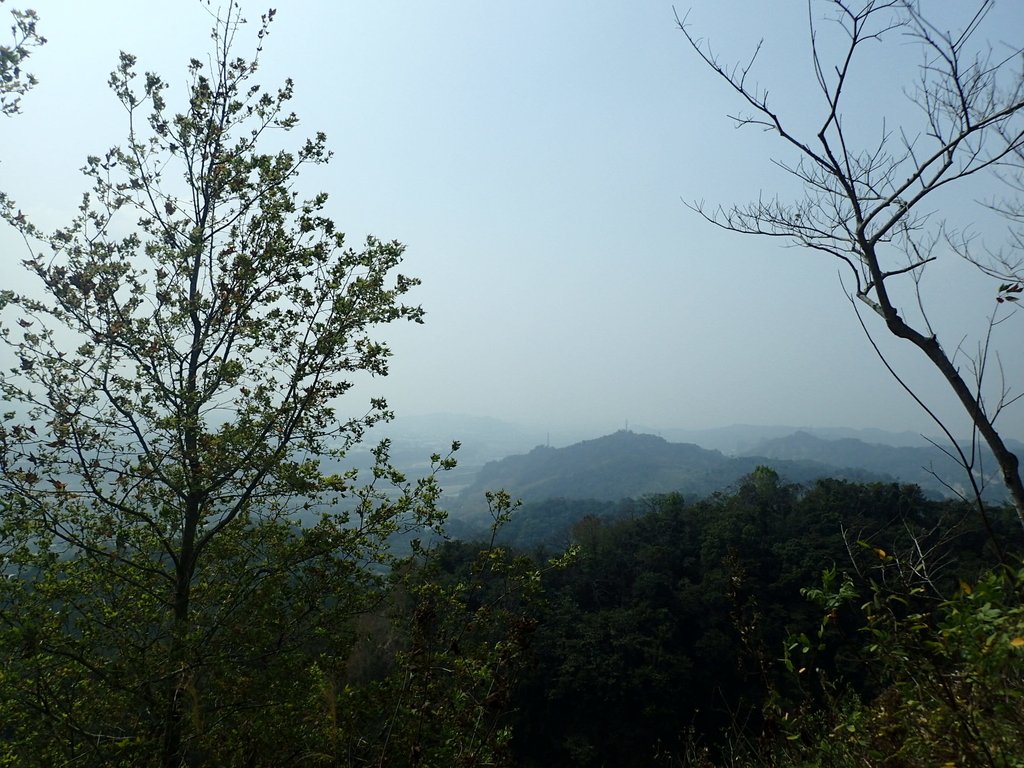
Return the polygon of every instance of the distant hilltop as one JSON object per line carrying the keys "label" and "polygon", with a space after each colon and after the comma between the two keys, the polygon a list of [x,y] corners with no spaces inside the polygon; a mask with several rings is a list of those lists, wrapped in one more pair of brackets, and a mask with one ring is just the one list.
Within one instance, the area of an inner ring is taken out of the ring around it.
{"label": "distant hilltop", "polygon": [[[690,443],[673,443],[660,436],[624,431],[558,448],[538,446],[526,453],[510,456],[483,465],[473,482],[461,490],[453,511],[468,514],[478,513],[485,491],[503,488],[526,502],[556,498],[613,501],[660,493],[679,492],[688,497],[701,497],[726,489],[760,465],[772,466],[786,482],[806,484],[824,476],[850,480],[913,483],[935,497],[952,495],[956,489],[967,485],[963,469],[942,451],[932,445],[904,446],[874,444],[851,438],[829,440],[801,431],[761,441],[740,455],[728,455]],[[1003,490],[992,476],[985,479],[989,489],[996,492]],[[994,470],[994,462],[982,463],[983,467]]]}
{"label": "distant hilltop", "polygon": [[[806,483],[823,476],[868,481],[914,483],[933,496],[947,496],[967,485],[963,469],[920,434],[840,427],[792,427],[777,425],[738,425],[702,430],[636,427],[591,439],[583,432],[549,432],[493,418],[445,414],[403,416],[370,432],[363,449],[385,436],[392,441],[392,460],[412,477],[428,472],[431,452],[446,453],[454,439],[459,441],[458,468],[441,478],[453,514],[482,503],[483,491],[505,488],[517,498],[537,500],[552,497],[616,500],[648,494],[678,491],[694,498],[727,488],[759,464],[771,465],[789,482]],[[992,459],[985,452],[978,463],[992,498],[1003,498]],[[1024,456],[1024,444],[1009,440],[1010,447]],[[346,461],[361,463],[358,450],[351,452]]]}
{"label": "distant hilltop", "polygon": [[616,500],[660,493],[679,492],[689,496],[705,496],[728,487],[761,464],[771,464],[787,481],[802,483],[826,476],[865,481],[893,481],[893,476],[849,467],[835,467],[811,460],[768,459],[757,455],[733,457],[689,443],[671,443],[661,437],[623,430],[597,439],[583,441],[563,448],[539,446],[528,452],[488,463],[478,473],[475,482],[462,490],[455,510],[475,514],[485,491],[503,488],[523,501],[538,501],[551,498]]}

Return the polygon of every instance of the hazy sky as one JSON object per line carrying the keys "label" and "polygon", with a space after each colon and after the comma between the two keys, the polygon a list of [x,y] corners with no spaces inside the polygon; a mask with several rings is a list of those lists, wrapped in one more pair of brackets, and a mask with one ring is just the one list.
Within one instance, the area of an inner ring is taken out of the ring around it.
{"label": "hazy sky", "polygon": [[[288,75],[296,81],[295,107],[306,131],[325,130],[336,155],[332,165],[309,172],[303,183],[331,194],[330,212],[355,244],[369,233],[408,244],[406,272],[424,280],[414,299],[427,309],[427,324],[388,331],[395,355],[389,379],[357,396],[384,393],[399,414],[445,412],[492,416],[551,429],[592,428],[595,435],[630,425],[703,428],[738,423],[865,427],[936,431],[875,358],[839,285],[837,265],[825,257],[715,230],[686,207],[682,201],[743,202],[764,194],[794,195],[795,185],[769,158],[792,158],[769,133],[735,130],[726,116],[741,106],[689,49],[665,0],[521,0],[515,3],[279,0],[277,18],[265,47],[261,80],[272,86]],[[188,59],[206,52],[210,17],[199,0],[9,0],[8,5],[36,7],[49,43],[31,61],[41,85],[24,102],[25,115],[0,123],[0,182],[37,221],[56,225],[69,216],[85,186],[75,169],[125,136],[125,115],[104,84],[122,48],[171,82],[170,104],[182,93]],[[808,58],[807,5],[801,0],[695,0],[688,22],[726,59],[743,59],[765,37],[758,82],[769,87],[779,109],[809,128],[821,119]],[[899,95],[916,74],[914,50],[901,41],[861,62],[849,125],[869,137],[900,123],[917,130]],[[995,286],[946,254],[924,280],[932,315],[951,348],[961,341],[972,351],[993,304]],[[898,368],[944,415],[960,415],[940,381],[911,346],[885,340],[879,323],[868,318]],[[1024,389],[1024,314],[1001,325],[995,338],[1009,382]],[[991,20],[992,45],[1024,41],[1024,4],[1002,0]],[[977,187],[936,200],[955,216],[969,216],[971,200],[994,192]],[[1023,401],[1003,416],[1008,434],[1024,437]],[[1,241],[8,276],[23,255],[6,233]],[[240,36],[238,54],[250,55],[256,29]],[[995,243],[1002,232],[983,223],[981,235]],[[948,0],[930,4],[951,11],[971,4]],[[246,1],[245,12],[253,19],[265,8]]]}

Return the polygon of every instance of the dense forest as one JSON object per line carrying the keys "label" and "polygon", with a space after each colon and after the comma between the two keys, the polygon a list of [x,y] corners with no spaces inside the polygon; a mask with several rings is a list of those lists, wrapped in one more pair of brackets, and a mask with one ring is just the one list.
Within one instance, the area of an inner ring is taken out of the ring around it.
{"label": "dense forest", "polygon": [[[1019,718],[1014,703],[1019,684],[1021,613],[1013,588],[1003,594],[987,574],[1000,565],[987,531],[969,506],[956,502],[926,500],[916,487],[822,479],[807,488],[783,483],[775,472],[762,466],[729,491],[689,504],[677,493],[610,505],[599,503],[572,530],[573,560],[545,577],[522,675],[512,697],[513,752],[518,765],[853,765],[984,764],[970,723],[983,715],[1004,758],[1020,754]],[[1013,539],[1017,522],[1008,508],[991,521],[997,536]],[[438,551],[447,572],[473,548],[454,543]],[[959,627],[978,599],[985,600],[985,623]],[[932,649],[924,631],[942,626],[943,646]],[[914,668],[932,670],[924,680],[901,677]],[[904,731],[921,727],[920,743]],[[819,751],[833,740],[829,760]],[[982,580],[984,598],[973,591]]]}

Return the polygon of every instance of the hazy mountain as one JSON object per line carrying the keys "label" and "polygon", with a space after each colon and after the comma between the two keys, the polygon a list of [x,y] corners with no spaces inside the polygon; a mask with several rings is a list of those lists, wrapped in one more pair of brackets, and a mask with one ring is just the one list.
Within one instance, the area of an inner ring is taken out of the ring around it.
{"label": "hazy mountain", "polygon": [[[827,440],[804,431],[800,431],[790,435],[762,441],[749,451],[749,455],[798,461],[811,460],[833,467],[856,467],[872,473],[887,473],[902,482],[917,484],[924,489],[946,495],[952,494],[950,486],[968,494],[966,474],[961,465],[940,448],[933,445],[913,446],[897,446],[872,443],[850,438]],[[1002,487],[998,480],[998,468],[990,453],[983,449],[977,465],[987,476],[985,483],[993,499],[1001,497]]]}
{"label": "hazy mountain", "polygon": [[[497,419],[456,414],[404,415],[371,431],[362,447],[352,451],[343,465],[369,466],[369,446],[386,437],[392,441],[392,461],[411,476],[427,473],[432,452],[446,453],[454,439],[461,442],[456,470],[444,474],[442,481],[454,510],[464,508],[469,498],[477,506],[485,489],[517,487],[522,498],[545,498],[543,494],[614,500],[628,496],[674,490],[703,495],[726,486],[762,462],[785,467],[791,480],[804,482],[825,473],[855,479],[886,479],[919,484],[932,493],[950,493],[928,470],[932,469],[951,484],[962,485],[963,471],[923,437],[914,433],[838,427],[801,429],[779,425],[735,425],[713,429],[640,429],[618,432],[620,443],[628,434],[640,439],[626,450],[612,450],[603,438],[584,440],[585,434],[569,430],[553,431],[506,422]],[[1024,455],[1024,444],[1009,440],[1010,447]],[[659,440],[671,448],[654,448]],[[992,461],[985,461],[985,467],[995,469]]]}
{"label": "hazy mountain", "polygon": [[719,450],[728,455],[744,455],[756,451],[756,447],[766,441],[787,436],[797,432],[803,432],[827,440],[850,438],[873,444],[894,446],[921,447],[931,445],[926,438],[915,432],[892,432],[876,429],[857,429],[845,427],[800,427],[780,425],[739,425],[697,430],[679,428],[663,429],[637,428],[641,431],[653,433],[673,442],[690,442],[709,449]]}
{"label": "hazy mountain", "polygon": [[729,486],[761,464],[771,464],[787,481],[803,483],[825,475],[861,480],[892,480],[890,475],[834,467],[810,460],[769,459],[755,456],[727,457],[720,452],[685,443],[671,443],[658,436],[622,431],[610,435],[560,448],[538,446],[526,454],[511,456],[486,464],[471,485],[462,491],[454,510],[466,514],[482,512],[484,491],[503,488],[524,501],[537,501],[552,498],[614,500],[677,491],[689,496],[704,496]]}

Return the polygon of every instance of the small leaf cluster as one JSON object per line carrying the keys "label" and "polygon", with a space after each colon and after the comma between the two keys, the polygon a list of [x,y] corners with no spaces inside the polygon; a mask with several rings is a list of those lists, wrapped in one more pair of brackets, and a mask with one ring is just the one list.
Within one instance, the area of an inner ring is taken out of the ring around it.
{"label": "small leaf cluster", "polygon": [[34,49],[46,43],[46,39],[40,35],[37,29],[38,17],[34,10],[11,9],[11,41],[9,45],[0,45],[0,114],[7,116],[17,114],[20,110],[20,100],[37,82],[35,77],[23,69],[24,62],[32,53]]}
{"label": "small leaf cluster", "polygon": [[1024,283],[1001,283],[998,288],[996,300],[1000,304],[1008,302],[1013,303],[1017,303],[1020,299],[1019,294],[1024,293]]}

